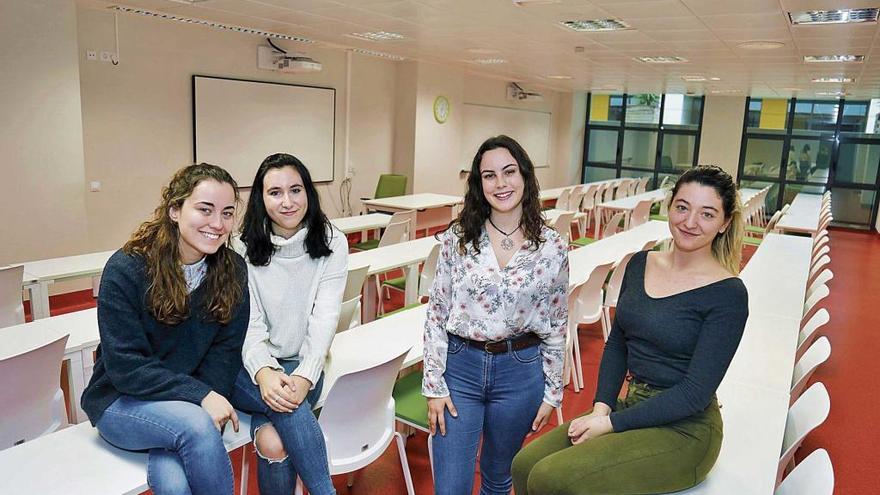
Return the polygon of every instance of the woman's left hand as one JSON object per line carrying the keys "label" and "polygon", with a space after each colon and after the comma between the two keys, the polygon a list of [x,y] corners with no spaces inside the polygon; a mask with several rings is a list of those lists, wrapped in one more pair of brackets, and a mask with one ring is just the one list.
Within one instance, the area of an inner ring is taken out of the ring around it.
{"label": "woman's left hand", "polygon": [[297,375],[291,375],[291,377],[295,383],[295,387],[292,394],[294,397],[294,403],[298,406],[302,403],[310,390],[312,385],[311,381],[301,376]]}
{"label": "woman's left hand", "polygon": [[613,427],[609,416],[605,415],[596,416],[581,418],[583,420],[570,433],[570,439],[573,445],[579,444],[586,440],[597,438],[608,433],[613,432]]}
{"label": "woman's left hand", "polygon": [[540,429],[547,424],[553,411],[554,407],[550,405],[545,402],[542,402],[537,413],[532,425],[530,434],[536,432]]}

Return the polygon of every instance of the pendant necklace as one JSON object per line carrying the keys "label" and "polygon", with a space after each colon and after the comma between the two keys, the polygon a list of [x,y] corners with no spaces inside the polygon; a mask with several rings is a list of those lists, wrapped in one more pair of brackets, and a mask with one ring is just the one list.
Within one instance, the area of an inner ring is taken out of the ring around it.
{"label": "pendant necklace", "polygon": [[504,231],[497,227],[491,219],[491,216],[488,219],[491,225],[500,233],[505,236],[500,243],[501,248],[507,251],[511,250],[514,245],[514,241],[509,237],[512,235],[521,227],[521,224],[517,226],[514,230],[509,233],[504,232]]}

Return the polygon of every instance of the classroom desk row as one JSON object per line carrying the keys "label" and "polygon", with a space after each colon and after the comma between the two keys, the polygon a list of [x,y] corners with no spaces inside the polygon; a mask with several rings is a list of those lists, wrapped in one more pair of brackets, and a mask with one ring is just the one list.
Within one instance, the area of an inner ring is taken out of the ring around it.
{"label": "classroom desk row", "polygon": [[803,192],[799,192],[795,197],[790,206],[787,213],[780,219],[775,229],[785,232],[793,232],[814,235],[817,233],[823,198],[822,194],[812,194]]}

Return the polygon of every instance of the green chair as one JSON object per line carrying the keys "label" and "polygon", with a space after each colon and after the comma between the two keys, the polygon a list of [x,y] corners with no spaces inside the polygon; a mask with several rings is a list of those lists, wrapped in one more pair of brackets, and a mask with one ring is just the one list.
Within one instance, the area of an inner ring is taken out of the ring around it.
{"label": "green chair", "polygon": [[398,379],[392,393],[395,403],[395,416],[398,421],[418,430],[428,433],[428,444],[429,464],[433,466],[432,436],[430,434],[427,409],[427,399],[421,394],[422,372],[416,371]]}
{"label": "green chair", "polygon": [[392,174],[382,174],[379,178],[373,200],[375,199],[405,195],[408,177],[404,175]]}

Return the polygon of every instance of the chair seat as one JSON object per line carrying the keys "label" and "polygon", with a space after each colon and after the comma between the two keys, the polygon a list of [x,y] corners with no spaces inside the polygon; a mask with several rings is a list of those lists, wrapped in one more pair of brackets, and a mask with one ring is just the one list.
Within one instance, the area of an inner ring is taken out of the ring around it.
{"label": "chair seat", "polygon": [[745,231],[748,232],[763,234],[765,229],[763,227],[752,225],[749,225],[745,226]]}
{"label": "chair seat", "polygon": [[417,307],[424,303],[414,303],[397,309],[390,312],[385,313],[376,317],[379,319],[398,313]]}
{"label": "chair seat", "polygon": [[597,240],[592,238],[587,237],[583,237],[581,238],[572,240],[570,244],[580,246],[585,246],[593,243]]}
{"label": "chair seat", "polygon": [[653,214],[649,216],[651,220],[668,221],[668,216],[657,214]]}
{"label": "chair seat", "polygon": [[353,250],[354,249],[362,251],[374,249],[378,247],[380,240],[378,239],[372,239],[365,241],[356,243],[351,246]]}
{"label": "chair seat", "polygon": [[397,289],[401,291],[405,291],[406,283],[406,279],[405,275],[400,277],[397,277],[385,280],[382,282],[382,286],[387,285]]}
{"label": "chair seat", "polygon": [[407,375],[396,382],[392,394],[395,401],[395,415],[400,419],[410,424],[419,426],[427,430],[429,426],[428,422],[427,403],[427,399],[421,394],[422,376],[422,372],[415,372]]}
{"label": "chair seat", "polygon": [[762,238],[758,238],[754,237],[744,236],[743,239],[743,245],[759,246],[762,242]]}

